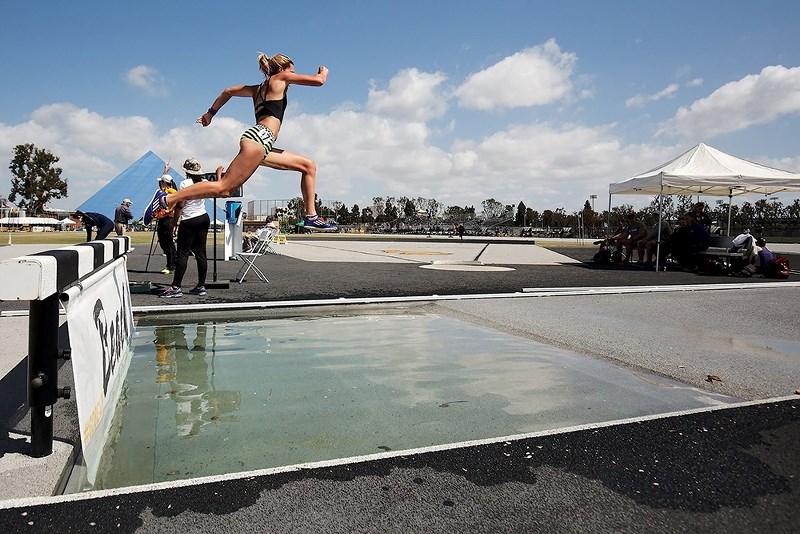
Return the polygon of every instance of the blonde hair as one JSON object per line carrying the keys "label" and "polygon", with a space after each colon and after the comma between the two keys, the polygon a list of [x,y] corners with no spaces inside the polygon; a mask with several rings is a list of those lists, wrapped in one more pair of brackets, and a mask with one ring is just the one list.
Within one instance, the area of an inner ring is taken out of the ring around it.
{"label": "blonde hair", "polygon": [[260,51],[258,58],[259,68],[266,78],[269,76],[287,68],[291,65],[293,65],[293,61],[287,56],[283,54],[277,54],[271,57]]}

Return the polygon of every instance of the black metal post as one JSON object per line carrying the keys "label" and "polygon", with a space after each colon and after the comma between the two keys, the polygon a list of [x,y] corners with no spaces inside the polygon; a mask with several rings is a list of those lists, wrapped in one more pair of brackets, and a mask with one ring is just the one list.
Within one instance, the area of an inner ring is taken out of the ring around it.
{"label": "black metal post", "polygon": [[34,300],[30,302],[28,350],[28,403],[31,409],[31,456],[36,458],[50,455],[53,450],[53,406],[58,398],[58,340],[59,318],[59,295],[56,293],[42,300]]}
{"label": "black metal post", "polygon": [[150,248],[148,254],[148,259],[146,264],[145,271],[147,272],[149,268],[149,263],[153,252],[153,248],[158,226],[158,220],[156,220],[156,222],[151,239],[151,243]]}
{"label": "black metal post", "polygon": [[213,282],[217,282],[217,227],[216,223],[217,207],[217,200],[216,196],[213,200],[213,207],[214,205],[212,222],[213,226]]}

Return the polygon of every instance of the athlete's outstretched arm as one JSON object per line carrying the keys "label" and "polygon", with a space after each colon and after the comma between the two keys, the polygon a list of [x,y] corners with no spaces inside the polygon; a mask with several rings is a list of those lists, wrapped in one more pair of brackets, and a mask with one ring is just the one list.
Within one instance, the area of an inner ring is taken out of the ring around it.
{"label": "athlete's outstretched arm", "polygon": [[202,124],[204,127],[210,124],[214,116],[224,104],[234,96],[243,97],[252,97],[258,86],[256,85],[236,85],[223,90],[213,103],[211,107],[208,111],[196,119],[196,122]]}
{"label": "athlete's outstretched arm", "polygon": [[283,80],[288,84],[312,86],[322,86],[326,82],[329,71],[325,66],[320,66],[317,74],[313,75],[295,73],[293,70],[283,70],[273,75],[272,78]]}

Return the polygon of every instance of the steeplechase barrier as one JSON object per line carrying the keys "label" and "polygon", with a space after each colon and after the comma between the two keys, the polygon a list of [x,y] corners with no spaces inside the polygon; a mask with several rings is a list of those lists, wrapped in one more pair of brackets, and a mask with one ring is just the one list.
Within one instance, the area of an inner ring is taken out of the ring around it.
{"label": "steeplechase barrier", "polygon": [[[58,359],[73,360],[82,441],[86,452],[86,442],[97,427],[107,400],[112,400],[113,394],[109,394],[109,383],[123,370],[116,364],[129,355],[129,343],[132,333],[132,316],[126,266],[126,254],[133,250],[129,236],[120,236],[56,249],[0,261],[0,300],[30,300],[28,346],[27,397],[31,415],[31,457],[49,456],[53,450],[53,405],[61,398],[70,398],[71,389],[58,387]],[[92,329],[89,335],[81,334],[91,344],[96,341],[100,355],[87,360],[81,353],[85,367],[97,366],[97,362],[102,361],[102,367],[88,370],[95,375],[89,381],[103,384],[99,393],[78,383],[87,379],[78,377],[76,350],[85,351],[86,342],[73,339],[73,331],[87,330]],[[104,279],[111,279],[116,289],[111,291],[111,303],[106,296],[92,296],[93,301],[75,309],[75,323],[83,323],[84,327],[74,328],[67,302],[79,300],[80,294]],[[68,348],[58,349],[59,307],[62,303],[67,309],[70,344]]]}

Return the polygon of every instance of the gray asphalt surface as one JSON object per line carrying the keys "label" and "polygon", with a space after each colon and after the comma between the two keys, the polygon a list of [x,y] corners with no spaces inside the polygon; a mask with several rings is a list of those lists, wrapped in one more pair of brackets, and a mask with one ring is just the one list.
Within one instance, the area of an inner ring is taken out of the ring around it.
{"label": "gray asphalt surface", "polygon": [[[132,295],[134,306],[174,307],[192,304],[376,297],[517,293],[526,288],[692,285],[743,283],[738,289],[662,293],[498,298],[435,301],[440,313],[612,361],[623,367],[669,376],[696,387],[756,401],[746,405],[516,438],[420,453],[397,451],[332,465],[234,475],[171,487],[158,486],[127,492],[101,492],[0,505],[0,528],[4,532],[61,531],[187,532],[214,531],[387,532],[429,531],[452,532],[516,531],[581,532],[796,532],[800,514],[800,460],[795,447],[800,431],[800,400],[792,394],[800,385],[800,336],[796,327],[800,304],[794,284],[768,289],[763,278],[706,277],[694,273],[641,271],[637,268],[576,263],[549,265],[507,263],[514,271],[441,271],[419,268],[428,257],[388,262],[306,261],[284,255],[260,258],[259,263],[271,281],[267,285],[253,277],[228,289],[210,290],[206,298],[161,299],[149,294]],[[129,256],[129,279],[168,283],[170,277],[154,273],[163,266],[155,255],[146,273],[147,250],[137,250]],[[57,435],[67,441],[77,439],[70,400],[58,404]],[[25,373],[19,365],[1,381],[4,406],[25,390],[14,385]],[[5,427],[25,432],[25,413],[4,408]],[[583,263],[595,250],[570,247],[556,250]],[[240,266],[232,261],[217,264],[219,281],[231,279]],[[0,311],[26,309],[26,303],[1,302]],[[183,287],[193,286],[194,268],[191,264]]]}

